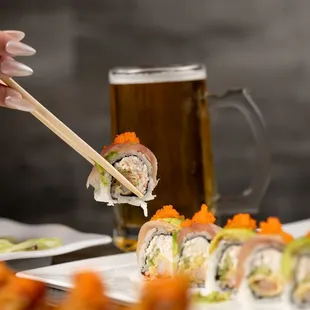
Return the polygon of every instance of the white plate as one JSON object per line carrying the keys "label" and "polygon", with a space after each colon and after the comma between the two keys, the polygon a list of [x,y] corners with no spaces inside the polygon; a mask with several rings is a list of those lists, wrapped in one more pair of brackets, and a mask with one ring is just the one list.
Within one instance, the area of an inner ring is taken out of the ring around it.
{"label": "white plate", "polygon": [[[41,281],[52,287],[66,290],[72,287],[71,275],[80,270],[93,270],[99,273],[107,287],[107,293],[111,298],[128,303],[137,302],[139,295],[139,290],[142,282],[140,277],[135,253],[120,254],[78,261],[41,268],[34,269],[17,273],[17,276]],[[310,219],[284,225],[284,229],[296,237],[304,235],[310,228]],[[196,309],[201,309],[205,308],[210,309],[229,309],[237,308],[233,301],[215,305],[197,304],[193,307]]]}
{"label": "white plate", "polygon": [[67,253],[89,247],[112,243],[112,239],[110,236],[97,234],[83,233],[63,225],[57,224],[52,224],[32,225],[20,223],[15,221],[3,218],[0,218],[0,238],[11,237],[20,242],[28,239],[37,238],[60,238],[62,241],[62,245],[58,247],[50,249],[37,251],[25,251],[1,254],[0,255],[0,261],[16,260],[23,259],[29,259],[45,257],[50,257]]}
{"label": "white plate", "polygon": [[41,281],[52,287],[60,289],[68,289],[72,287],[72,280],[70,276],[80,270],[93,270],[100,274],[108,289],[108,295],[113,298],[126,302],[135,302],[138,297],[138,291],[135,283],[130,280],[129,275],[134,271],[138,272],[138,267],[135,253],[127,253],[123,254],[120,254],[95,258],[61,264],[47,267],[39,268],[17,273],[17,276]]}

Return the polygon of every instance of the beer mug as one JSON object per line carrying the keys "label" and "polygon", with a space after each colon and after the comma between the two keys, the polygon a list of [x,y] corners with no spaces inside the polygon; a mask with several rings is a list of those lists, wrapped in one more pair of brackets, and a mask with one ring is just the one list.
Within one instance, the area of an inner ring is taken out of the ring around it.
{"label": "beer mug", "polygon": [[[158,177],[160,181],[155,189],[156,198],[148,203],[149,217],[164,205],[172,204],[183,216],[190,217],[199,209],[202,203],[206,203],[211,210],[218,216],[242,212],[257,213],[260,202],[269,183],[270,161],[267,136],[261,113],[245,89],[232,89],[221,95],[216,95],[209,92],[207,88],[207,72],[205,66],[201,64],[153,67],[117,68],[111,69],[109,73],[111,116],[111,133],[113,137],[125,131],[134,131],[140,139],[141,143],[153,151],[158,160]],[[227,107],[238,109],[245,117],[249,124],[256,142],[257,150],[257,161],[255,165],[256,173],[251,183],[251,187],[243,191],[239,197],[231,197],[226,199],[220,195],[217,190],[213,160],[210,121],[210,112],[214,109]],[[118,205],[114,207],[115,217],[114,242],[121,250],[134,250],[139,229],[149,218],[145,218],[141,208],[129,205]]]}

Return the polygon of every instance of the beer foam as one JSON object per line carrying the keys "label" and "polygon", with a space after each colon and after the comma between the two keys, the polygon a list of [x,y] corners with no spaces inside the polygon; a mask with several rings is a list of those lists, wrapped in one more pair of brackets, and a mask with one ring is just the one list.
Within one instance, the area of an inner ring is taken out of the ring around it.
{"label": "beer foam", "polygon": [[194,64],[190,65],[184,65],[186,66],[179,65],[164,67],[122,67],[111,69],[109,72],[109,80],[110,84],[114,85],[121,84],[141,84],[152,83],[173,82],[190,81],[199,80],[203,80],[207,78],[207,74],[206,67],[202,64]]}

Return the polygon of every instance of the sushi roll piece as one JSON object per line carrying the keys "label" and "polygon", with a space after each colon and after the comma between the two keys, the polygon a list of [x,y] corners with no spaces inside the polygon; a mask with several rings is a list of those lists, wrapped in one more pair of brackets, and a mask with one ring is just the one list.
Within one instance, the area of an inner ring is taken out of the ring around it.
{"label": "sushi roll piece", "polygon": [[208,211],[208,207],[204,204],[203,204],[200,211],[195,214],[191,220],[186,220],[181,224],[182,228],[178,235],[178,256],[177,273],[183,273],[189,277],[193,287],[204,287],[206,275],[206,269],[208,264],[210,243],[211,241],[221,229],[220,227],[214,224],[215,220],[213,213]]}
{"label": "sushi roll piece", "polygon": [[101,167],[97,164],[94,166],[87,180],[87,188],[91,185],[94,189],[94,200],[101,202],[105,202],[110,206],[117,204],[125,203],[136,206],[141,206],[144,211],[144,215],[147,216],[147,202],[154,199],[153,191],[157,185],[157,172],[158,166],[156,157],[147,147],[141,144],[139,139],[134,132],[126,132],[116,137],[113,143],[102,150],[101,155],[134,185],[145,196],[141,199],[139,198],[122,185]]}
{"label": "sushi roll piece", "polygon": [[210,255],[207,271],[206,283],[205,284],[207,293],[218,292],[234,294],[236,290],[236,273],[239,253],[244,242],[255,236],[255,229],[257,228],[256,221],[251,218],[249,214],[236,214],[233,218],[228,220],[225,226],[216,236],[211,242],[209,251]]}
{"label": "sushi roll piece", "polygon": [[238,290],[236,295],[238,303],[242,304],[245,308],[252,309],[274,309],[274,307],[285,307],[284,298],[285,279],[282,273],[281,264],[283,253],[285,245],[292,241],[294,237],[283,231],[281,223],[277,218],[269,217],[266,222],[260,222],[260,229],[255,237],[250,239],[244,243],[239,253],[236,277],[236,286]]}
{"label": "sushi roll piece", "polygon": [[290,305],[290,309],[310,309],[310,231],[307,236],[299,238],[291,242],[286,248],[283,255],[282,264],[282,271],[284,275],[287,282],[285,297],[286,301]]}
{"label": "sushi roll piece", "polygon": [[177,232],[180,230],[181,224],[184,219],[173,207],[172,205],[168,205],[157,211],[150,221],[145,223],[141,228],[139,232],[136,254],[137,254],[138,263],[141,274],[147,279],[152,279],[168,277],[172,276],[174,274],[175,266],[175,258],[177,254],[177,243],[176,245]]}

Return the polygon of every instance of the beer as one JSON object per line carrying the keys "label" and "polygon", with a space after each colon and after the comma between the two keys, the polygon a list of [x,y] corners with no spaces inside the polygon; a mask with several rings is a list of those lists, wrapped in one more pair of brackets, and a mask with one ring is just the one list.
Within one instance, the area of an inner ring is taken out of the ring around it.
{"label": "beer", "polygon": [[[109,74],[110,86],[111,124],[112,137],[126,131],[134,131],[140,139],[141,143],[153,151],[158,160],[158,171],[159,183],[155,189],[156,198],[148,203],[149,217],[145,218],[141,208],[129,205],[118,205],[113,208],[115,212],[115,219],[114,242],[122,250],[135,250],[139,229],[156,211],[164,205],[171,204],[183,215],[190,217],[199,209],[202,203],[206,203],[216,215],[228,215],[241,212],[257,213],[259,209],[259,204],[269,184],[270,176],[270,156],[268,140],[263,119],[259,110],[250,96],[244,89],[233,89],[220,96],[207,94],[207,73],[204,65],[194,64],[186,66],[171,66],[164,68],[120,68],[112,69]],[[209,109],[208,102],[211,98],[213,107],[226,108],[237,108],[246,118],[252,131],[257,147],[257,156],[254,165],[254,175],[250,188],[243,191],[241,195],[220,200],[217,192],[213,164]]]}
{"label": "beer", "polygon": [[[207,203],[212,210],[216,212],[214,198],[216,194],[213,166],[210,126],[210,120],[207,107],[207,100],[205,94],[207,90],[206,79],[206,71],[204,66],[194,65],[193,66],[158,68],[115,69],[110,71],[111,129],[112,136],[127,131],[134,131],[140,139],[141,143],[153,151],[158,160],[159,167],[158,174],[159,182],[155,190],[156,198],[148,203],[149,217],[164,205],[171,204],[182,214],[190,218],[200,207],[202,203]],[[141,209],[130,205],[118,205],[114,207],[116,217],[115,242],[122,250],[134,248],[139,227],[150,218],[145,218]]]}

